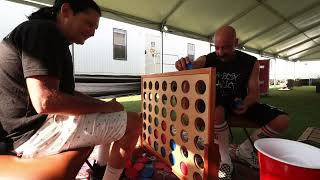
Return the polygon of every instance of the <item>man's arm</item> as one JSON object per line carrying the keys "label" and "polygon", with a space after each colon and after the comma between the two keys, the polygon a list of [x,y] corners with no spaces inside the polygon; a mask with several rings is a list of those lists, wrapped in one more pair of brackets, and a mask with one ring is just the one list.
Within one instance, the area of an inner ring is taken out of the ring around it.
{"label": "man's arm", "polygon": [[257,102],[259,102],[260,98],[260,94],[259,77],[259,63],[257,60],[254,65],[253,69],[248,82],[248,94],[244,100],[243,102],[248,106],[248,107]]}
{"label": "man's arm", "polygon": [[257,60],[255,63],[249,79],[248,84],[248,94],[242,102],[242,103],[238,108],[233,110],[235,114],[242,114],[246,112],[248,108],[249,107],[257,102],[259,102],[260,97],[259,90],[259,63]]}
{"label": "man's arm", "polygon": [[119,103],[114,100],[109,102],[101,101],[97,99],[91,98],[88,96],[72,95],[65,93],[59,91],[59,81],[56,77],[46,76],[34,76],[32,77],[28,77],[26,81],[31,100],[33,105],[35,109],[38,113],[47,114],[77,115],[91,113],[102,112],[106,112],[104,113],[123,111],[123,106]]}
{"label": "man's arm", "polygon": [[197,69],[205,67],[206,60],[206,56],[204,55],[202,56],[201,56],[194,61],[190,61],[188,57],[182,58],[175,62],[175,66],[177,70],[181,71],[183,70],[187,70],[187,64],[191,62],[191,64],[192,62],[192,67],[193,69]]}

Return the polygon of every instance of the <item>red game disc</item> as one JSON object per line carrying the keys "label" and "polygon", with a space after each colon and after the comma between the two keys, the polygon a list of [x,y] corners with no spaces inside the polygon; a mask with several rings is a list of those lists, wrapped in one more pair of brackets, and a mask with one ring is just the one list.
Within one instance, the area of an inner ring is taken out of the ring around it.
{"label": "red game disc", "polygon": [[129,159],[129,161],[126,161],[125,168],[127,169],[131,167],[132,167],[132,163]]}
{"label": "red game disc", "polygon": [[137,171],[141,171],[144,167],[144,163],[140,162],[138,162],[134,164],[133,168],[137,170]]}
{"label": "red game disc", "polygon": [[181,172],[185,175],[187,175],[188,174],[188,170],[187,165],[183,162],[181,162],[180,165]]}
{"label": "red game disc", "polygon": [[125,174],[129,179],[133,179],[137,177],[138,175],[138,171],[136,169],[132,168],[128,168],[127,170],[126,168]]}
{"label": "red game disc", "polygon": [[141,157],[136,161],[138,162],[145,163],[149,161],[149,158],[147,157]]}
{"label": "red game disc", "polygon": [[154,164],[154,168],[160,170],[166,168],[166,165],[164,163],[160,162],[155,162]]}

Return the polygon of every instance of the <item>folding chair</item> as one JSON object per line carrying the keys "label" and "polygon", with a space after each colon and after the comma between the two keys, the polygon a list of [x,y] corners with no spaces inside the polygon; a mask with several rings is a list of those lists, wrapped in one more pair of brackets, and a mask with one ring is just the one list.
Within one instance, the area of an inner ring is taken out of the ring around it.
{"label": "folding chair", "polygon": [[229,129],[231,137],[232,142],[233,140],[233,136],[231,128],[234,127],[238,128],[242,128],[244,132],[249,140],[254,150],[254,143],[251,138],[249,132],[248,134],[247,128],[259,128],[261,127],[258,123],[251,121],[248,119],[244,117],[238,116],[230,115],[227,120],[228,126],[229,124]]}

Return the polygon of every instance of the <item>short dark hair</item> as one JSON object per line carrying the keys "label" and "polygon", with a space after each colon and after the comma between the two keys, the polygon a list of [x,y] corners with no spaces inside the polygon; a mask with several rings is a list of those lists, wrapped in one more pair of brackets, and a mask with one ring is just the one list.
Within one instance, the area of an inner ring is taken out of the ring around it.
{"label": "short dark hair", "polygon": [[64,3],[68,3],[75,14],[85,11],[89,9],[93,9],[94,10],[101,16],[101,10],[94,0],[55,0],[55,1],[52,7],[45,7],[41,8],[37,11],[33,13],[29,16],[28,17],[29,20],[36,19],[44,19],[49,20],[56,21],[56,19],[57,15],[61,8]]}

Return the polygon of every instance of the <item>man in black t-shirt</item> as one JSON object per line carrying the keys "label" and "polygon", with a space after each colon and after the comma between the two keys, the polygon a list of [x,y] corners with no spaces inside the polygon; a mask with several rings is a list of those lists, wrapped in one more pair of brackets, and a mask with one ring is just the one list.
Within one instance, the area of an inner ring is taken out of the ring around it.
{"label": "man in black t-shirt", "polygon": [[[179,71],[188,69],[187,64],[191,63],[193,69],[208,67],[216,67],[216,79],[217,83],[216,88],[215,127],[215,141],[219,146],[219,151],[221,156],[221,160],[219,174],[219,179],[230,179],[233,171],[233,167],[229,153],[229,136],[228,125],[225,119],[230,113],[241,116],[244,116],[251,120],[259,123],[262,127],[251,134],[251,139],[254,141],[260,138],[273,137],[285,131],[288,127],[288,117],[286,113],[276,108],[263,104],[259,103],[260,94],[259,93],[259,64],[256,58],[240,51],[235,50],[238,44],[235,30],[230,26],[224,26],[215,31],[214,42],[216,51],[207,55],[202,56],[198,58],[193,62],[189,61],[188,57],[180,59],[174,64]],[[258,165],[256,154],[248,138],[236,150],[236,156],[241,160],[245,161],[257,169]]]}
{"label": "man in black t-shirt", "polygon": [[[5,142],[11,151],[15,151],[21,158],[38,158],[58,154],[67,154],[78,160],[80,154],[85,147],[88,154],[95,145],[101,145],[97,162],[96,169],[102,169],[99,179],[119,179],[126,161],[130,159],[138,138],[141,132],[142,120],[137,113],[125,112],[123,106],[114,99],[108,102],[98,100],[75,91],[72,57],[68,46],[73,43],[82,44],[89,38],[93,36],[98,27],[101,11],[97,4],[92,0],[55,0],[53,7],[44,7],[28,16],[29,20],[18,25],[0,44],[0,141]],[[109,144],[114,141],[111,151]],[[71,150],[79,152],[70,154]],[[82,163],[75,166],[80,168],[83,161]],[[45,177],[49,180],[54,177]],[[70,173],[78,172],[74,170]],[[69,164],[74,163],[70,160]]]}

